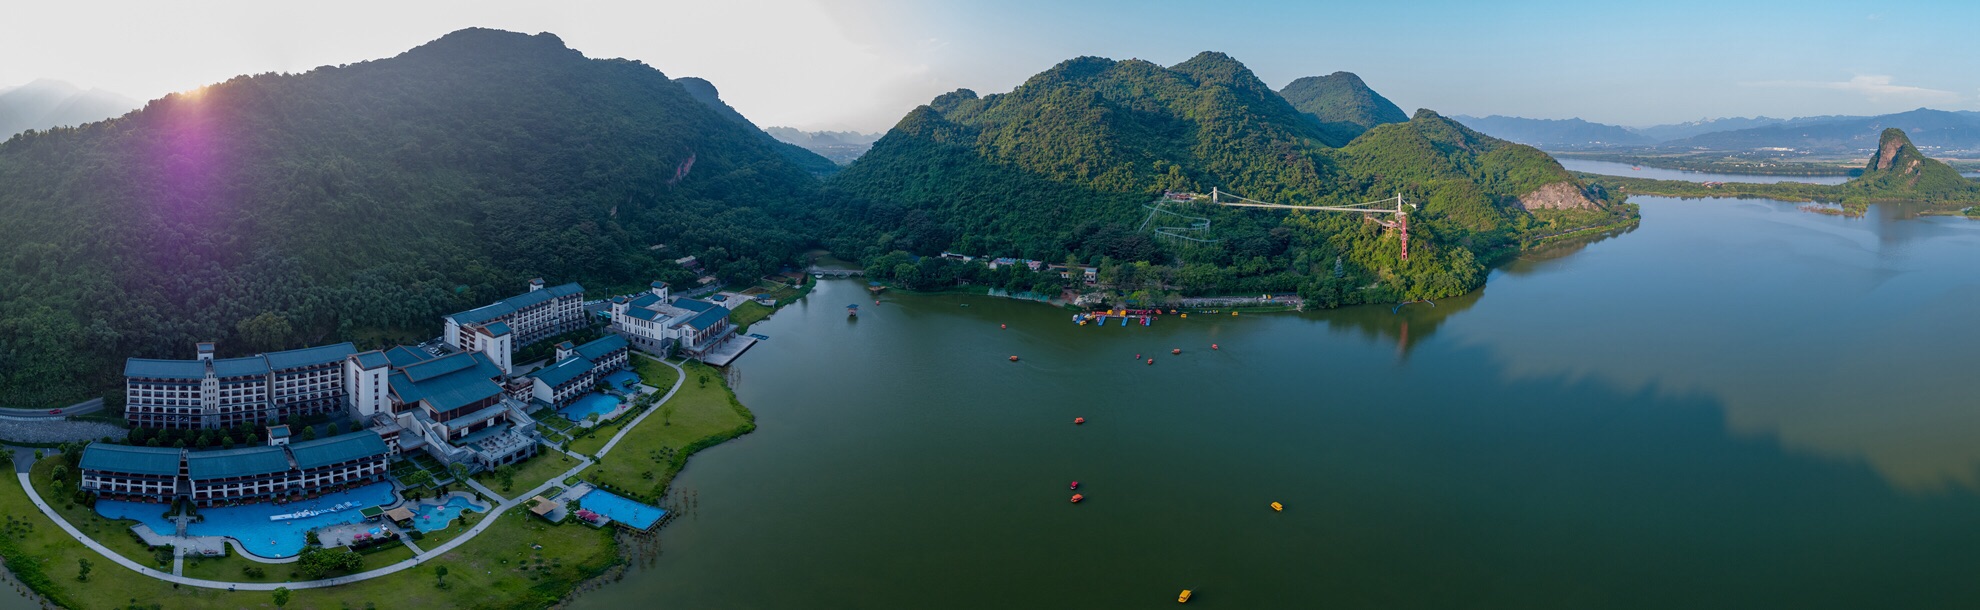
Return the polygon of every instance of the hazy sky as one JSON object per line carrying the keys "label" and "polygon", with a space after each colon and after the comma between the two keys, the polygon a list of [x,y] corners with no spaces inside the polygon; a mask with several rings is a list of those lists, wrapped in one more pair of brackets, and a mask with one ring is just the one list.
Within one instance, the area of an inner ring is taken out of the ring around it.
{"label": "hazy sky", "polygon": [[260,2],[8,2],[0,45],[0,87],[48,77],[147,99],[248,73],[305,71],[317,66],[388,57],[465,26],[554,33],[587,56],[637,58],[673,76],[699,76],[714,82],[728,102],[762,126],[882,131],[915,106],[956,87],[1001,93],[1067,57],[1091,55],[1174,64],[1206,49],[1230,53],[1275,88],[1301,76],[1352,70],[1407,111],[1424,106],[1449,114],[1502,114],[1640,125],[1734,115],[1876,114],[1926,106],[1944,109],[1980,109],[1980,38],[1969,31],[1980,19],[1980,3],[1933,2],[1561,1],[1501,2],[1172,2],[1157,0],[1068,1],[722,0],[623,2],[418,1]]}

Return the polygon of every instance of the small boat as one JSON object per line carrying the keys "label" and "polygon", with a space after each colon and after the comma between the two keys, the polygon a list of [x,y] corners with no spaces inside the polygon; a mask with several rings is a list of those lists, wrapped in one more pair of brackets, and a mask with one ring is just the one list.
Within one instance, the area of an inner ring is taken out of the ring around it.
{"label": "small boat", "polygon": [[1178,596],[1178,603],[1186,603],[1192,597],[1192,591],[1184,588]]}
{"label": "small boat", "polygon": [[1214,350],[1218,350],[1219,348],[1218,344],[1213,343],[1212,348]]}
{"label": "small boat", "polygon": [[1073,423],[1080,425],[1086,422],[1084,417],[1076,417]]}
{"label": "small boat", "polygon": [[1079,481],[1072,481],[1070,485],[1070,489],[1075,490],[1079,488]]}
{"label": "small boat", "polygon": [[1155,359],[1150,358],[1146,360],[1146,364],[1151,365],[1153,364],[1154,360]]}
{"label": "small boat", "polygon": [[1172,349],[1172,355],[1179,355],[1181,350],[1178,348],[1176,349]]}
{"label": "small boat", "polygon": [[1000,324],[1000,329],[1007,329],[1007,325],[1005,324]]}
{"label": "small boat", "polygon": [[1019,357],[1015,355],[1011,355],[1013,356],[1009,356],[1009,361],[1014,362],[1015,362],[1019,361]]}
{"label": "small boat", "polygon": [[1075,494],[1070,498],[1071,503],[1080,503],[1083,499],[1083,495],[1079,494]]}
{"label": "small boat", "polygon": [[1271,508],[1276,512],[1282,511],[1284,507],[1281,503],[1275,501],[1270,504]]}

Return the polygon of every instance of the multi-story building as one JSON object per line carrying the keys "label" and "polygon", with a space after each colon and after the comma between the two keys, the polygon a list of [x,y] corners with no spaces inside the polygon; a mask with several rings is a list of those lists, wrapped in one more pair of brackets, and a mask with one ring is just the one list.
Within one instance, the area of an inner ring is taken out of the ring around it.
{"label": "multi-story building", "polygon": [[[400,452],[421,450],[446,463],[463,463],[473,469],[494,468],[530,457],[536,452],[535,422],[526,415],[524,402],[515,398],[524,382],[513,381],[482,352],[466,352],[417,361],[414,350],[383,353],[388,369],[388,400],[382,403],[353,404],[353,412],[382,436],[390,436]],[[358,359],[348,359],[347,367],[363,366]]]}
{"label": "multi-story building", "polygon": [[183,493],[179,486],[185,475],[181,449],[93,443],[86,448],[80,461],[81,479],[79,487],[107,499],[146,502],[169,502]]}
{"label": "multi-story building", "polygon": [[531,375],[531,398],[553,408],[564,408],[589,392],[610,373],[627,369],[629,362],[629,344],[625,338],[615,335],[610,335],[575,347],[567,341],[559,345],[555,354],[555,363]]}
{"label": "multi-story building", "polygon": [[525,346],[545,338],[585,327],[590,322],[583,309],[583,288],[577,282],[547,288],[541,278],[530,280],[529,291],[479,308],[445,316],[444,342],[460,351],[482,351],[486,348],[469,335],[477,325],[483,327],[497,323],[506,325],[512,344],[509,349]]}
{"label": "multi-story building", "polygon": [[323,439],[223,450],[201,451],[93,443],[85,448],[80,463],[82,474],[81,489],[109,499],[165,503],[184,498],[199,506],[215,506],[306,497],[382,481],[389,453],[383,440],[374,432],[362,431]]}
{"label": "multi-story building", "polygon": [[660,353],[677,346],[685,356],[699,358],[719,347],[734,335],[734,327],[729,321],[730,310],[721,305],[690,298],[670,298],[668,286],[663,282],[652,282],[649,291],[632,297],[615,297],[610,301],[611,331],[643,350]]}
{"label": "multi-story building", "polygon": [[236,358],[216,358],[213,342],[200,342],[195,360],[128,358],[126,366],[126,418],[134,427],[191,429],[226,427],[275,421],[292,415],[306,416],[333,412],[344,407],[346,380],[339,369],[345,357],[356,351],[350,342]]}

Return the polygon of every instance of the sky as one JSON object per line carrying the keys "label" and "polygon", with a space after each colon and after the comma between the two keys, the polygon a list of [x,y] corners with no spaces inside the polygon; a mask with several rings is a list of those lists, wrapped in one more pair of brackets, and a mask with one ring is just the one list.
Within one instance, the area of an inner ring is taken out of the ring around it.
{"label": "sky", "polygon": [[1980,3],[1775,1],[1304,2],[1123,0],[1074,1],[732,0],[593,2],[363,0],[311,3],[219,1],[142,2],[31,0],[8,3],[8,34],[0,37],[0,87],[48,77],[146,100],[252,73],[289,72],[392,56],[464,26],[553,33],[587,56],[637,58],[673,77],[698,76],[714,82],[725,100],[759,125],[882,132],[914,107],[957,87],[997,94],[1065,59],[1087,55],[1175,64],[1205,50],[1222,51],[1240,60],[1275,89],[1299,77],[1350,70],[1407,111],[1426,107],[1446,114],[1507,115],[1646,125],[1724,116],[1878,114],[1919,108],[1980,109],[1980,38],[1966,31],[1980,19]]}

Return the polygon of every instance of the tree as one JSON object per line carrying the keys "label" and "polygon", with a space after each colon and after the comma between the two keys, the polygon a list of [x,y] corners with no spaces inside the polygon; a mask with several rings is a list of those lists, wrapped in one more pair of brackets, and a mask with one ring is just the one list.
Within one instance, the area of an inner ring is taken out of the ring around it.
{"label": "tree", "polygon": [[448,573],[448,568],[443,565],[435,566],[436,582],[436,588],[446,589],[449,585],[445,582],[445,577]]}
{"label": "tree", "polygon": [[302,441],[314,440],[316,437],[315,426],[307,426],[309,427],[304,427],[300,437]]}
{"label": "tree", "polygon": [[328,428],[328,436],[336,436],[342,433],[341,426],[339,422],[332,422]]}
{"label": "tree", "polygon": [[78,581],[88,581],[93,565],[87,558],[80,558],[78,561],[79,572],[77,577]]}
{"label": "tree", "polygon": [[293,329],[289,321],[285,318],[272,312],[263,312],[252,317],[242,320],[235,327],[240,336],[253,348],[264,351],[279,351],[288,345]]}
{"label": "tree", "polygon": [[285,607],[290,600],[291,596],[291,591],[285,587],[279,587],[273,590],[273,602],[278,608]]}

